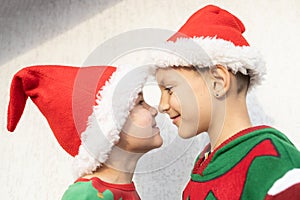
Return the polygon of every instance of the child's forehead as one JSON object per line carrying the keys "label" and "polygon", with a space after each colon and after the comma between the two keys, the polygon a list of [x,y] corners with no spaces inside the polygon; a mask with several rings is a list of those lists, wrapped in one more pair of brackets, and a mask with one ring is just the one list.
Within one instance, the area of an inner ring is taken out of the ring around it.
{"label": "child's forehead", "polygon": [[179,74],[178,73],[177,71],[172,68],[168,68],[164,69],[158,69],[156,73],[156,78],[159,85],[165,85],[171,83],[169,82],[173,82],[177,80],[179,78],[177,78]]}
{"label": "child's forehead", "polygon": [[199,74],[201,73],[197,71],[187,67],[169,67],[165,68],[159,68],[156,72],[156,78],[159,85],[163,85],[174,84],[178,82],[182,81],[185,79],[193,77],[195,74]]}

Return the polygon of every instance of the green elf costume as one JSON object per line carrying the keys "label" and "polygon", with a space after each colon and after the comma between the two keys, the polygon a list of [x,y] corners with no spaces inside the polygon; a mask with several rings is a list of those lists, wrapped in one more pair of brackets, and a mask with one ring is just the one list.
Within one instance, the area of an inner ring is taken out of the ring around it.
{"label": "green elf costume", "polygon": [[[300,199],[300,153],[290,141],[281,133],[275,129],[267,126],[257,126],[241,131],[225,141],[216,149],[211,154],[209,145],[198,157],[191,174],[191,178],[183,192],[182,200],[188,200],[217,199],[221,200],[228,199],[232,200],[243,199],[255,200],[264,199]],[[168,55],[163,55],[156,59],[156,66],[162,68],[173,66],[185,66],[183,67],[195,66],[202,68],[212,66],[219,64],[225,66],[234,73],[239,72],[250,77],[249,91],[255,86],[260,83],[265,72],[265,65],[261,55],[257,50],[250,46],[242,34],[245,30],[243,23],[235,16],[225,10],[213,5],[208,5],[195,12],[186,22],[162,47],[162,49],[168,49]]]}
{"label": "green elf costume", "polygon": [[[75,158],[73,167],[76,180],[67,190],[61,199],[66,200],[87,199],[122,200],[139,200],[140,198],[135,189],[134,183],[124,184],[117,184],[107,183],[97,177],[93,177],[89,179],[79,178],[85,175],[91,174],[106,161],[114,145],[118,142],[121,129],[126,121],[130,111],[133,107],[137,97],[148,77],[149,72],[149,68],[141,68],[137,69],[133,66],[123,66],[119,67],[105,66],[76,67],[52,65],[41,65],[39,66],[32,66],[24,68],[17,72],[13,78],[10,91],[10,100],[8,110],[8,123],[7,128],[10,132],[14,131],[22,115],[28,96],[34,102],[42,113],[46,118],[58,142],[66,152]],[[130,74],[132,82],[125,84],[119,84],[126,74],[128,79],[128,74]]]}
{"label": "green elf costume", "polygon": [[133,183],[129,184],[114,184],[105,182],[101,180],[97,177],[95,177],[88,179],[84,178],[80,178],[76,180],[74,184],[72,184],[64,194],[62,198],[64,200],[72,199],[91,200],[101,200],[99,199],[108,200],[135,200],[140,199],[135,189],[135,187]]}
{"label": "green elf costume", "polygon": [[222,143],[214,152],[210,153],[209,146],[197,158],[191,175],[191,179],[184,190],[183,195],[183,200],[204,199],[228,199],[229,196],[231,200],[240,199],[300,199],[300,153],[288,139],[285,135],[273,128],[266,126],[257,126],[242,131],[236,134]]}

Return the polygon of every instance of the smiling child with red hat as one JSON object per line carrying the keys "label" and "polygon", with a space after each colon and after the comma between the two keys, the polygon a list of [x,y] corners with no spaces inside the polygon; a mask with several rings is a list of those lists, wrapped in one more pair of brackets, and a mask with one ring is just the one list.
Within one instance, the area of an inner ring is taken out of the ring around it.
{"label": "smiling child with red hat", "polygon": [[169,38],[164,47],[169,53],[156,58],[158,67],[156,77],[161,90],[161,98],[159,106],[160,111],[169,115],[174,124],[178,127],[178,134],[183,138],[191,138],[203,132],[207,132],[210,138],[210,145],[197,157],[191,174],[191,178],[186,187],[182,196],[184,200],[217,199],[229,199],[233,200],[244,199],[300,199],[300,153],[284,134],[269,126],[252,126],[246,102],[247,92],[260,83],[265,73],[265,64],[259,52],[249,44],[243,35],[245,28],[243,24],[236,16],[225,10],[213,5],[208,5],[195,12],[179,30],[176,34]]}
{"label": "smiling child with red hat", "polygon": [[7,127],[9,131],[14,131],[22,115],[28,96],[33,101],[47,120],[58,142],[67,153],[74,157],[74,174],[77,180],[67,189],[62,198],[64,200],[107,199],[139,200],[139,196],[132,181],[134,171],[139,158],[147,152],[162,145],[162,139],[155,121],[157,110],[146,103],[143,99],[142,88],[148,77],[149,71],[147,67],[136,68],[127,66],[117,68],[109,66],[75,67],[64,66],[45,65],[26,67],[16,73],[11,83],[10,100],[8,111],[8,123]]}

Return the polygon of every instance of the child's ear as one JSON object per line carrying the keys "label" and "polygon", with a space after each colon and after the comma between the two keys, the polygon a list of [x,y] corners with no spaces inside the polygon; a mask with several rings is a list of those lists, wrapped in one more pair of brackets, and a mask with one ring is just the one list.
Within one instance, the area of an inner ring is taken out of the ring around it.
{"label": "child's ear", "polygon": [[211,80],[211,88],[213,93],[216,98],[220,98],[224,96],[228,91],[230,87],[231,82],[230,81],[230,73],[227,68],[221,65],[215,65],[209,69],[209,73]]}

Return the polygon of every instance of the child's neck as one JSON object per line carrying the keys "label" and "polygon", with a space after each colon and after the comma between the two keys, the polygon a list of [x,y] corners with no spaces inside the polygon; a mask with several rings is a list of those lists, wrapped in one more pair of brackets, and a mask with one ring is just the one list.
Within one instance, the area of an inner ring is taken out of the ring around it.
{"label": "child's neck", "polygon": [[222,107],[218,109],[218,115],[215,115],[208,132],[210,139],[212,152],[214,150],[221,144],[226,140],[240,131],[250,127],[252,126],[245,101],[235,101],[233,102],[226,102],[226,106],[222,106]]}
{"label": "child's neck", "polygon": [[119,184],[125,184],[132,183],[132,180],[135,168],[138,161],[142,154],[138,154],[130,152],[125,151],[118,147],[119,146],[114,146],[109,156],[109,159],[99,168],[91,175],[84,176],[87,178],[94,177],[96,177],[95,176],[106,182],[110,183]]}
{"label": "child's neck", "polygon": [[86,178],[97,177],[106,182],[116,184],[127,184],[132,182],[133,174],[133,173],[128,172],[124,172],[114,168],[106,165],[107,164],[103,164],[98,170],[91,175],[85,176]]}

